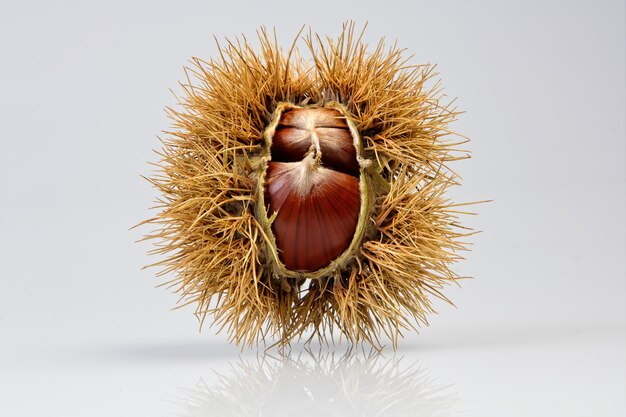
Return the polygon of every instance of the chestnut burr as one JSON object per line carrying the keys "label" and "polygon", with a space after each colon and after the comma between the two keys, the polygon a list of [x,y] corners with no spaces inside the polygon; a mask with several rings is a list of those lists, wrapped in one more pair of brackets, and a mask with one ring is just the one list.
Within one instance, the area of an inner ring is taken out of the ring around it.
{"label": "chestnut burr", "polygon": [[464,145],[469,139],[455,133],[450,125],[460,113],[443,92],[433,65],[416,63],[394,44],[387,47],[383,39],[370,49],[353,23],[346,22],[337,38],[302,30],[286,50],[281,47],[275,32],[259,29],[258,49],[244,37],[216,45],[219,53],[211,59],[192,58],[178,106],[167,108],[173,123],[163,139],[156,172],[148,181],[158,189],[157,213],[142,223],[156,227],[147,237],[157,245],[151,253],[165,257],[154,263],[180,296],[181,305],[194,304],[201,323],[207,320],[228,332],[231,340],[242,347],[275,339],[282,348],[297,340],[331,342],[338,333],[351,343],[369,343],[380,349],[388,337],[394,347],[404,331],[426,325],[438,299],[449,302],[443,288],[462,279],[451,267],[462,258],[473,232],[459,221],[469,203],[452,201],[447,191],[461,182],[451,164],[469,157]]}

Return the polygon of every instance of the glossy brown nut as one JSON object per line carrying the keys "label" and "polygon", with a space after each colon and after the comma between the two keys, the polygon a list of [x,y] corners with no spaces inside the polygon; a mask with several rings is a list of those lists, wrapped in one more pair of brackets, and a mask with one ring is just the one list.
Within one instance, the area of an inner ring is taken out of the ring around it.
{"label": "glossy brown nut", "polygon": [[281,115],[281,119],[279,122],[279,126],[287,126],[296,127],[301,129],[305,129],[312,125],[319,127],[326,127],[343,128],[348,129],[348,125],[344,117],[338,110],[331,108],[325,108],[297,108],[286,111]]}
{"label": "glossy brown nut", "polygon": [[280,260],[289,271],[312,272],[328,266],[348,249],[355,235],[361,206],[359,171],[355,141],[346,119],[338,109],[318,107],[314,108],[296,108],[285,111],[280,115],[271,138],[270,159],[265,175],[264,199],[268,217],[275,215],[271,227]]}
{"label": "glossy brown nut", "polygon": [[293,162],[302,160],[312,145],[311,135],[309,131],[293,127],[283,126],[279,126],[276,130],[273,137],[271,151],[272,160],[278,162]]}
{"label": "glossy brown nut", "polygon": [[356,156],[356,151],[352,139],[352,135],[348,129],[330,128],[323,128],[316,128],[316,133],[319,139],[322,155],[322,165],[328,168],[338,171],[346,173],[353,176],[358,177],[360,168]]}
{"label": "glossy brown nut", "polygon": [[292,109],[283,113],[273,136],[271,150],[272,160],[278,162],[295,162],[303,159],[306,153],[314,143],[314,136],[318,142],[322,155],[321,162],[322,166],[358,177],[359,173],[359,166],[356,156],[356,150],[350,130],[344,116],[338,110],[329,108],[312,108],[310,109]]}
{"label": "glossy brown nut", "polygon": [[288,163],[272,162],[268,164],[265,200],[269,207],[268,213],[277,212],[272,228],[283,264],[292,271],[314,271],[328,265],[348,248],[355,233],[360,206],[359,181],[353,176],[321,167],[316,168],[309,173],[308,183],[302,189],[296,185],[302,183],[300,176],[306,161]]}

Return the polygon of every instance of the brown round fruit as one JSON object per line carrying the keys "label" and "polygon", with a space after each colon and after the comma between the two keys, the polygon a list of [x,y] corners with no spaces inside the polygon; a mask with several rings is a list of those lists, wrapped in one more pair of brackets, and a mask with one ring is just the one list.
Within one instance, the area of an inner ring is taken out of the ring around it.
{"label": "brown round fruit", "polygon": [[270,232],[273,236],[279,260],[287,271],[303,273],[318,271],[328,266],[348,250],[356,235],[362,203],[360,181],[360,166],[357,158],[359,139],[355,129],[351,128],[345,115],[336,107],[311,107],[305,108],[284,104],[278,108],[270,125],[266,131],[266,144],[269,149],[268,160],[262,190],[266,217],[271,220]]}

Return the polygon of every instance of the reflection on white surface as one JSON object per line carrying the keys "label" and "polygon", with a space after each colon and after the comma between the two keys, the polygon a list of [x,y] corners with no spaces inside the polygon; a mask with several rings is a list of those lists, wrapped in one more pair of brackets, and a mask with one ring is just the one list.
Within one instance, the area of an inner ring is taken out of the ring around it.
{"label": "reflection on white surface", "polygon": [[369,416],[399,416],[440,417],[452,415],[459,402],[451,386],[442,385],[430,378],[426,370],[415,362],[406,364],[400,358],[394,357],[387,359],[376,353],[363,355],[349,354],[338,358],[332,354],[318,356],[305,353],[296,358],[264,356],[252,361],[240,360],[230,364],[230,370],[225,374],[216,374],[216,380],[208,384],[202,379],[195,387],[183,390],[172,401],[183,409],[177,415],[183,417],[214,416],[344,416],[348,415]]}

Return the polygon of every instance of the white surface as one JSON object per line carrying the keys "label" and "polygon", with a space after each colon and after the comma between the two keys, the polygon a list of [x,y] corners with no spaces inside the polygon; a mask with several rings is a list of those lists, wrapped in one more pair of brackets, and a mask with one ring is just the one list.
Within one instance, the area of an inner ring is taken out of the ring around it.
{"label": "white surface", "polygon": [[[624,2],[479,2],[475,1],[359,3],[358,8],[339,2],[294,3],[192,2],[2,2],[0,11],[0,416],[122,416],[197,415],[235,399],[257,403],[252,415],[350,415],[373,415],[390,398],[386,416],[408,405],[407,415],[522,416],[625,416],[625,307],[625,48]],[[191,56],[210,57],[216,52],[211,38],[245,33],[250,39],[258,25],[274,26],[286,46],[303,23],[322,33],[337,34],[343,19],[370,20],[366,38],[371,42],[384,35],[415,54],[414,62],[437,62],[444,87],[466,113],[453,128],[471,137],[474,158],[456,165],[466,184],[453,195],[458,200],[494,199],[466,223],[485,232],[474,239],[475,249],[457,270],[477,278],[447,292],[458,308],[440,304],[429,328],[403,341],[397,354],[385,349],[384,357],[339,361],[340,351],[319,364],[296,346],[286,363],[272,358],[259,365],[256,350],[240,353],[209,328],[199,335],[191,308],[169,311],[177,297],[155,286],[154,270],[141,271],[149,246],[135,244],[142,231],[127,229],[146,217],[155,193],[138,175],[150,173],[145,161],[154,160],[155,134],[169,126],[162,107],[176,102],[169,91],[184,76],[181,67]]]}
{"label": "white surface", "polygon": [[295,414],[305,416],[496,416],[620,416],[624,414],[624,341],[622,328],[600,327],[547,328],[534,326],[530,328],[490,328],[431,331],[421,337],[410,337],[395,354],[391,350],[365,361],[366,354],[357,351],[356,357],[342,358],[344,349],[314,351],[314,356],[297,347],[284,359],[274,351],[267,357],[250,352],[240,355],[222,341],[201,337],[174,340],[157,339],[113,340],[87,344],[63,343],[51,348],[32,347],[6,352],[0,365],[3,369],[0,387],[3,397],[0,409],[1,416],[61,415],[66,416],[213,416],[289,416]]}

